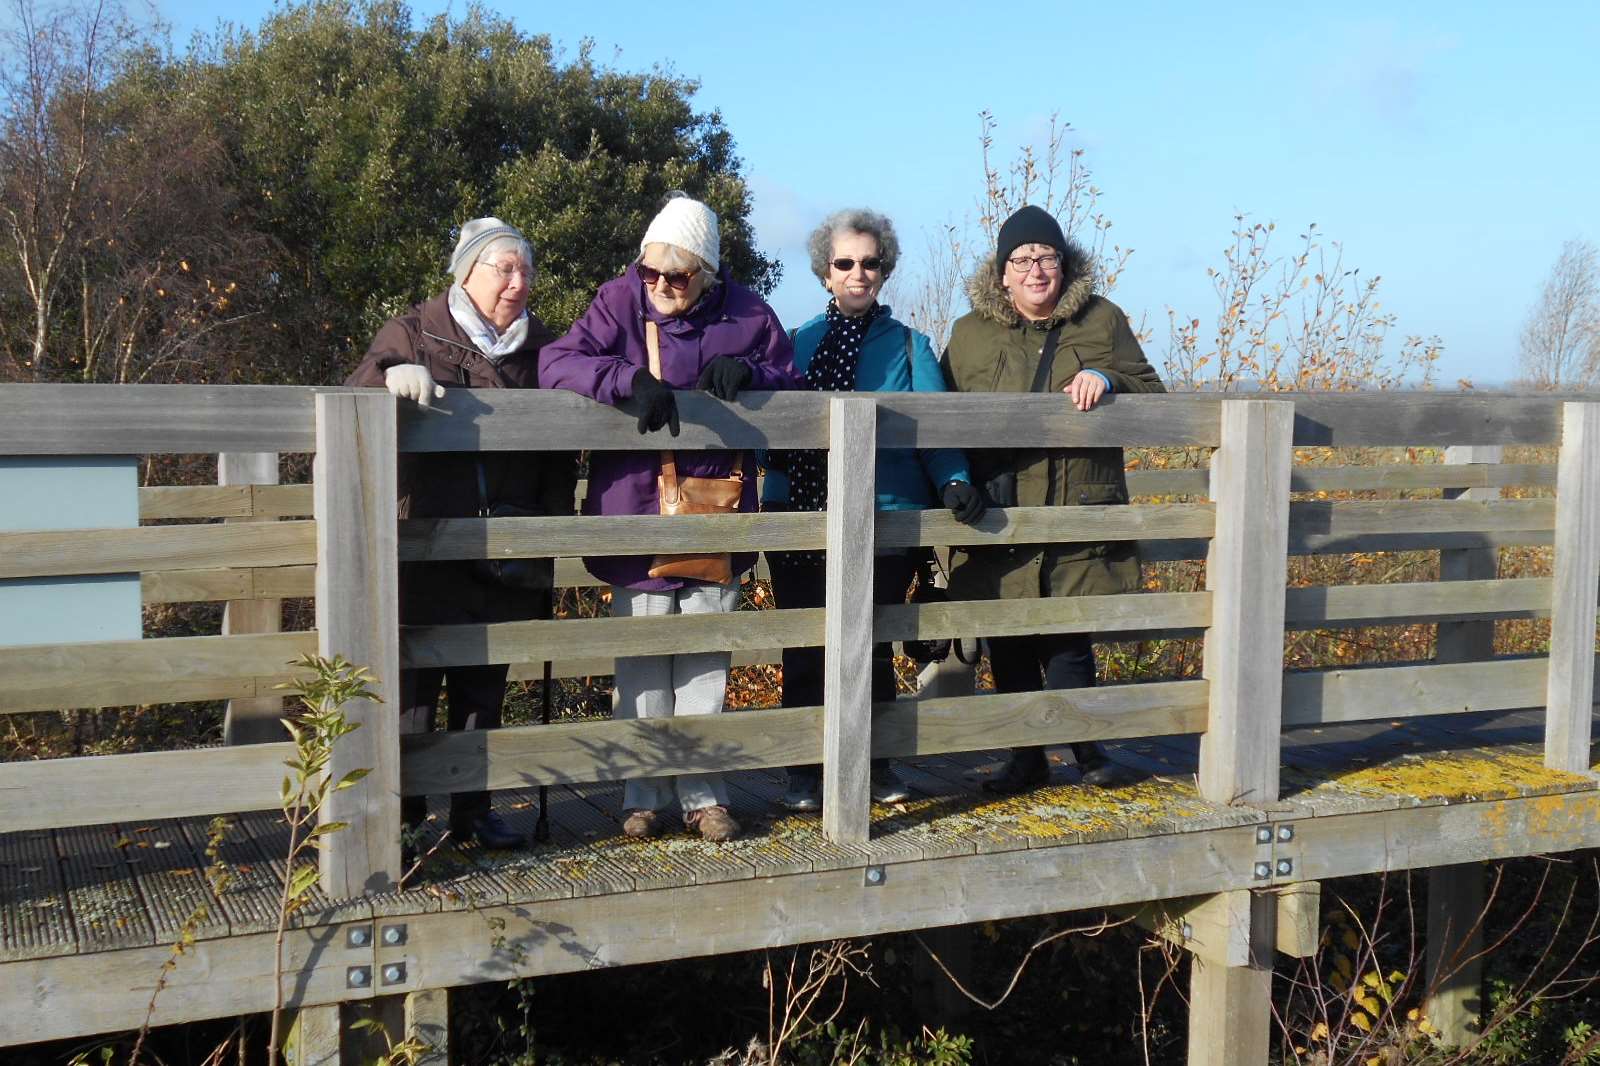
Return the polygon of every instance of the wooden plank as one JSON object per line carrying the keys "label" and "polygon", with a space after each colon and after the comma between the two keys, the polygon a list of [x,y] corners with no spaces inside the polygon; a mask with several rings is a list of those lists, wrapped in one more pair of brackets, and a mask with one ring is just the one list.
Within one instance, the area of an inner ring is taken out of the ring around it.
{"label": "wooden plank", "polygon": [[1229,402],[1222,407],[1222,444],[1212,456],[1211,487],[1217,506],[1216,532],[1206,566],[1206,583],[1212,594],[1212,620],[1205,637],[1204,670],[1209,687],[1210,720],[1200,748],[1198,787],[1202,797],[1220,803],[1264,805],[1277,801],[1283,676],[1282,644],[1284,630],[1289,471],[1294,407],[1279,401]]}
{"label": "wooden plank", "polygon": [[332,792],[320,812],[324,822],[347,822],[347,828],[326,838],[320,851],[323,891],[335,899],[392,888],[400,878],[400,847],[398,715],[393,705],[399,694],[398,581],[396,551],[395,399],[386,393],[320,395],[316,398],[317,440],[314,479],[317,543],[316,615],[320,655],[340,656],[371,671],[379,700],[352,700],[343,707],[347,721],[360,727],[335,744],[327,773],[337,780],[360,768],[369,773],[353,787]]}
{"label": "wooden plank", "polygon": [[1208,964],[1218,966],[1242,966],[1248,964],[1250,957],[1250,892],[1235,892],[1173,900],[1155,901],[1115,909],[1116,913],[1129,917],[1136,925],[1176,946],[1187,950]]}
{"label": "wooden plank", "polygon": [[0,713],[212,699],[257,695],[291,676],[290,661],[316,648],[316,634],[296,632],[254,636],[213,636],[0,648],[0,674],[6,681],[0,688]]}
{"label": "wooden plank", "polygon": [[94,826],[58,830],[55,835],[68,902],[81,953],[155,944],[153,927],[131,873],[120,855],[121,838],[115,826]]}
{"label": "wooden plank", "polygon": [[1423,1010],[1424,1016],[1436,1028],[1443,1043],[1463,1047],[1480,1031],[1483,1005],[1482,992],[1482,960],[1485,869],[1478,863],[1465,863],[1431,868],[1428,872],[1426,935],[1427,994]]}
{"label": "wooden plank", "polygon": [[412,991],[404,996],[404,1037],[408,1040],[416,1040],[427,1046],[427,1050],[413,1060],[412,1066],[449,1066],[449,994],[447,988]]}
{"label": "wooden plank", "polygon": [[135,529],[0,533],[0,579],[247,566],[275,567],[313,562],[316,536],[312,521],[292,521],[241,525],[206,524],[139,527]]}
{"label": "wooden plank", "polygon": [[138,491],[139,517],[143,522],[179,519],[247,517],[253,513],[251,492],[247,484],[215,485],[158,486],[141,486]]}
{"label": "wooden plank", "polygon": [[[284,713],[282,696],[262,695],[257,697],[231,699],[226,705],[222,739],[227,745],[266,743],[284,740],[286,735],[280,721]],[[225,603],[222,630],[223,635],[275,633],[281,630],[282,609],[281,600],[242,597]],[[241,453],[231,452],[218,455],[218,485],[243,486],[253,493],[256,486],[277,484],[279,478],[277,453]],[[264,522],[253,516],[245,518],[225,518],[224,522]]]}
{"label": "wooden plank", "polygon": [[78,948],[52,837],[47,832],[8,832],[0,835],[0,959],[42,958],[74,953]]}
{"label": "wooden plank", "polygon": [[1196,958],[1191,970],[1187,1066],[1259,1066],[1267,1062],[1271,1038],[1272,948],[1276,915],[1274,897],[1266,893],[1231,892],[1230,910],[1248,915],[1247,936],[1250,960],[1244,965],[1220,965]]}
{"label": "wooden plank", "polygon": [[227,451],[307,452],[313,450],[314,428],[311,400],[316,388],[244,385],[196,385],[7,384],[0,387],[0,454],[37,455],[216,453]]}
{"label": "wooden plank", "polygon": [[829,841],[865,844],[870,836],[871,674],[876,501],[874,491],[877,409],[872,399],[833,399],[829,404],[830,423],[828,464],[827,552],[825,570],[823,765],[823,833]]}
{"label": "wooden plank", "polygon": [[145,572],[141,574],[141,596],[144,604],[200,602],[246,599],[252,594],[252,569],[216,569]]}
{"label": "wooden plank", "polygon": [[[1289,555],[1343,554],[1532,546],[1550,546],[1553,542],[1553,532],[1546,530],[1508,530],[1504,531],[1365,534],[1318,539],[1290,545]],[[1140,542],[1140,557],[1144,563],[1205,559],[1209,541],[1194,539],[1178,540],[1153,540]]]}
{"label": "wooden plank", "polygon": [[1285,727],[1519,708],[1540,705],[1546,668],[1543,658],[1475,663],[1386,666],[1286,673],[1283,678],[1283,722]]}
{"label": "wooden plank", "polygon": [[[652,515],[563,517],[412,519],[401,523],[400,560],[430,561],[495,557],[538,557],[636,554],[660,548],[665,541],[686,552],[725,549],[731,542],[749,550],[821,549],[826,543],[825,516],[819,512],[667,516]],[[876,537],[883,547],[1018,544],[1056,541],[1107,540],[1210,536],[1213,526],[1211,505],[1202,503],[996,508],[975,525],[958,523],[944,510],[879,512],[875,517]]]}
{"label": "wooden plank", "polygon": [[[1286,589],[1285,626],[1293,629],[1399,624],[1440,619],[1538,618],[1549,614],[1552,591],[1549,579],[1521,578],[1341,586],[1315,586]],[[1452,624],[1485,626],[1492,638],[1493,622],[1479,621]],[[1484,659],[1492,656],[1492,647],[1478,649],[1481,653],[1470,658]],[[1445,659],[1441,654],[1442,661],[1466,661],[1466,656]]]}
{"label": "wooden plank", "polygon": [[[610,675],[614,673],[615,658],[609,657],[586,657],[572,659],[560,658],[552,661],[552,677],[558,679]],[[739,651],[732,654],[731,666],[736,668],[758,665],[776,665],[781,663],[781,648],[771,648],[751,651]],[[536,681],[543,677],[542,660],[538,663],[532,662],[510,664],[509,681]]]}
{"label": "wooden plank", "polygon": [[0,763],[0,802],[6,806],[8,831],[102,824],[114,821],[208,816],[277,805],[284,760],[292,754],[292,744],[285,742],[237,749],[219,748],[153,752]]}
{"label": "wooden plank", "polygon": [[257,484],[252,490],[252,514],[258,518],[311,517],[314,513],[314,493],[312,484],[272,484]]}
{"label": "wooden plank", "polygon": [[340,1043],[342,1007],[336,1004],[303,1007],[294,1014],[283,1049],[286,1066],[342,1066]]}
{"label": "wooden plank", "polygon": [[1300,882],[1275,889],[1276,913],[1275,947],[1277,951],[1292,958],[1311,958],[1320,948],[1321,927],[1320,916],[1320,882]]}
{"label": "wooden plank", "polygon": [[1294,553],[1325,553],[1353,551],[1358,539],[1375,535],[1405,535],[1471,532],[1544,531],[1554,529],[1555,501],[1547,499],[1485,500],[1373,500],[1293,502],[1289,506],[1289,552]]}
{"label": "wooden plank", "polygon": [[1597,590],[1600,585],[1600,403],[1569,403],[1563,406],[1561,447],[1558,466],[1556,539],[1553,580],[1554,590],[1547,688],[1546,766],[1573,772],[1587,771],[1592,762],[1590,749],[1594,696]]}
{"label": "wooden plank", "polygon": [[199,940],[228,936],[230,929],[222,908],[207,879],[205,853],[192,851],[179,821],[124,821],[119,828],[119,850],[132,872],[153,928],[156,943],[174,943],[187,931]]}

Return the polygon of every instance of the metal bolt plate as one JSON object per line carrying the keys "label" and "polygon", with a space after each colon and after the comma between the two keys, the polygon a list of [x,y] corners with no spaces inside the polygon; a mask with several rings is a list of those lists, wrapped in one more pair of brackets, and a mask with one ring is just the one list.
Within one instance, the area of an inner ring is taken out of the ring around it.
{"label": "metal bolt plate", "polygon": [[1293,870],[1293,863],[1291,859],[1285,858],[1277,860],[1276,869],[1276,873],[1280,876],[1287,876],[1292,874]]}
{"label": "metal bolt plate", "polygon": [[1254,864],[1254,878],[1257,880],[1266,880],[1270,878],[1272,873],[1272,868],[1270,863],[1262,861]]}
{"label": "metal bolt plate", "polygon": [[347,968],[347,987],[354,988],[364,988],[369,986],[371,982],[371,968],[367,966],[355,966]]}
{"label": "metal bolt plate", "polygon": [[1273,838],[1273,833],[1271,827],[1263,825],[1256,828],[1256,842],[1259,844],[1267,844],[1272,842]]}
{"label": "metal bolt plate", "polygon": [[361,948],[369,945],[371,940],[371,932],[368,926],[355,926],[347,929],[346,934],[347,948]]}
{"label": "metal bolt plate", "polygon": [[1291,825],[1280,825],[1277,829],[1277,841],[1284,842],[1292,841],[1294,837],[1294,827]]}
{"label": "metal bolt plate", "polygon": [[406,967],[404,963],[391,963],[384,966],[382,970],[382,978],[385,985],[403,984],[406,978]]}
{"label": "metal bolt plate", "polygon": [[407,926],[403,924],[383,925],[381,932],[381,938],[384,946],[397,946],[405,944],[407,940]]}
{"label": "metal bolt plate", "polygon": [[864,884],[869,887],[878,887],[886,882],[886,871],[882,865],[873,865],[865,868],[864,875]]}

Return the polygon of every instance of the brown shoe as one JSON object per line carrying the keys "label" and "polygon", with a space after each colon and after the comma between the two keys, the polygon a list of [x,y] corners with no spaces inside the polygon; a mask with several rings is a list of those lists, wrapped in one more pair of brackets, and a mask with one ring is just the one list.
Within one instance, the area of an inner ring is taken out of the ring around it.
{"label": "brown shoe", "polygon": [[658,836],[665,830],[665,820],[658,811],[645,809],[636,809],[629,812],[622,827],[625,836],[635,839],[646,839]]}
{"label": "brown shoe", "polygon": [[714,805],[686,813],[685,822],[687,826],[698,831],[703,839],[713,842],[726,842],[735,838],[741,833],[741,827],[724,806]]}

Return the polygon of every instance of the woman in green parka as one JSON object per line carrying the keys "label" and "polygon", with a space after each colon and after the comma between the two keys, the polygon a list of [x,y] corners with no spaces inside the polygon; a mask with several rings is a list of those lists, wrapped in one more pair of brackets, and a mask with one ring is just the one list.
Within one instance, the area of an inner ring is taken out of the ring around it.
{"label": "woman in green parka", "polygon": [[[1083,249],[1066,238],[1054,217],[1036,206],[1024,206],[1000,226],[994,263],[982,266],[967,283],[972,310],[954,324],[943,362],[949,386],[959,392],[1061,392],[1078,411],[1089,411],[1108,394],[1165,391],[1155,370],[1149,365],[1122,309],[1093,292],[1093,265]],[[1131,593],[1140,587],[1140,566],[1135,542],[990,546],[959,550],[949,581],[955,599],[1033,598]],[[968,451],[973,475],[996,506],[1123,505],[1128,501],[1122,449],[1108,447]],[[989,638],[991,665],[997,692],[1026,692],[1091,686],[1096,675],[1091,634],[1047,634]],[[1043,746],[1016,747],[1003,770],[983,784],[987,791],[1012,794],[1045,784],[1050,774]],[[1103,786],[1122,783],[1124,771],[1091,742],[1071,745],[1085,784]]]}

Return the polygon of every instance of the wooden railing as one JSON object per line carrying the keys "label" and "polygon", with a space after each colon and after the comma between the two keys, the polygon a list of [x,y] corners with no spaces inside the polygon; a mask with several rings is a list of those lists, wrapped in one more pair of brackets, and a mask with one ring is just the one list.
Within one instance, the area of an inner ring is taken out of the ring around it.
{"label": "wooden railing", "polygon": [[[314,485],[229,485],[141,490],[143,518],[259,520],[147,525],[135,530],[0,534],[0,578],[140,572],[147,603],[316,598],[316,630],[0,648],[0,713],[269,696],[303,652],[339,653],[372,667],[384,695],[395,692],[401,667],[498,662],[527,677],[546,659],[584,670],[607,670],[614,656],[719,650],[770,661],[783,646],[824,644],[828,663],[825,707],[764,710],[682,720],[610,721],[399,737],[393,710],[364,704],[348,710],[363,727],[341,746],[341,764],[375,769],[328,813],[353,827],[328,839],[323,888],[336,897],[384,887],[398,873],[398,796],[822,761],[827,832],[834,840],[860,841],[870,833],[866,757],[1182,733],[1202,733],[1200,791],[1211,801],[1263,805],[1276,801],[1279,735],[1286,726],[1504,708],[1547,707],[1547,762],[1557,769],[1587,770],[1600,542],[1600,404],[1545,397],[1428,394],[1120,397],[1087,415],[1049,397],[770,394],[725,405],[699,393],[679,396],[685,427],[675,447],[830,447],[831,509],[826,515],[396,520],[393,457],[397,450],[639,448],[632,417],[566,393],[451,393],[436,411],[400,408],[384,392],[285,388],[10,386],[0,388],[0,454],[316,453]],[[829,548],[827,608],[660,619],[588,619],[398,628],[394,571],[399,560],[556,556],[562,584],[591,584],[573,556],[657,552],[670,543],[676,550]],[[1205,635],[1205,678],[1026,695],[922,698],[871,710],[867,658],[874,640],[1087,631],[1105,636]],[[1085,446],[1210,448],[1210,469],[1131,471],[1133,495],[1184,501],[1002,510],[967,528],[940,511],[876,514],[870,505],[876,448]],[[0,765],[0,790],[28,799],[8,809],[10,829],[50,828],[125,819],[205,815],[276,806],[285,743]],[[868,591],[875,548],[1139,539],[1146,561],[1206,559],[1206,588],[1199,592],[872,607]],[[1439,662],[1284,673],[1284,631],[1421,622],[1468,628],[1494,618],[1551,618],[1551,654],[1510,660],[1442,648]],[[1432,549],[1477,565],[1426,583],[1285,588],[1288,555]],[[1462,464],[1293,467],[1297,446],[1456,448]],[[1480,565],[1488,548],[1554,544],[1554,578],[1496,579]],[[1560,444],[1556,466],[1473,462],[1465,448]],[[1297,500],[1293,493],[1443,489],[1457,499]],[[1506,485],[1556,487],[1555,498],[1489,499]]]}

